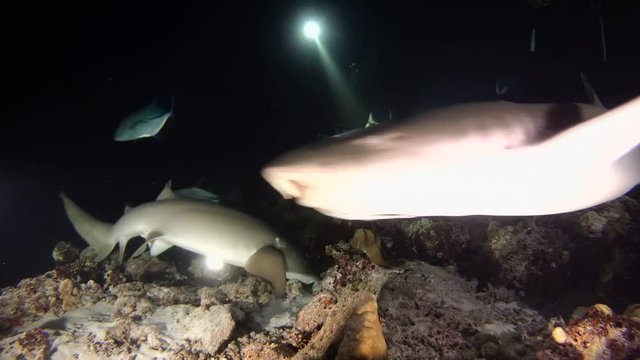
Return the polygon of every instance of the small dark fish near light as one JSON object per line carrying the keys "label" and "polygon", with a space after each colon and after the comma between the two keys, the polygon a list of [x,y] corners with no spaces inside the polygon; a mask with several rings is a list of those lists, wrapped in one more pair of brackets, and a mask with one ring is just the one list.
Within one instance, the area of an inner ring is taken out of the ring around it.
{"label": "small dark fish near light", "polygon": [[113,140],[122,142],[129,141],[156,136],[162,129],[169,118],[173,116],[173,96],[169,108],[161,105],[156,101],[145,107],[133,113],[122,120],[114,134]]}

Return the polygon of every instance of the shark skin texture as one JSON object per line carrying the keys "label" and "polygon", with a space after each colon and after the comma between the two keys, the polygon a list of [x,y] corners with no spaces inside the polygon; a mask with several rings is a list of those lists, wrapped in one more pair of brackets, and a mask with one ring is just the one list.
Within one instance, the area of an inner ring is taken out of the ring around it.
{"label": "shark skin texture", "polygon": [[521,216],[554,214],[579,210],[612,200],[626,193],[640,181],[640,97],[609,110],[599,106],[583,104],[520,104],[501,101],[460,104],[429,111],[406,121],[372,127],[341,137],[334,137],[287,152],[265,165],[260,173],[264,179],[286,199],[293,199],[300,205],[312,208],[331,217],[352,220],[367,220],[429,216],[461,216],[476,215]]}
{"label": "shark skin texture", "polygon": [[147,240],[145,244],[134,253],[134,257],[143,252],[148,243],[151,255],[155,256],[165,251],[173,246],[177,246],[204,256],[208,263],[221,264],[228,264],[244,268],[251,273],[269,280],[274,285],[274,293],[278,296],[284,295],[287,278],[300,280],[305,283],[314,283],[319,279],[308,270],[302,258],[292,247],[269,228],[266,224],[244,213],[203,200],[180,197],[172,192],[169,181],[156,201],[143,204],[126,210],[122,217],[114,224],[103,222],[88,214],[64,194],[60,194],[69,220],[79,234],[98,253],[96,261],[101,261],[109,255],[115,246],[119,245],[119,262],[123,261],[125,246],[130,239],[140,236]]}

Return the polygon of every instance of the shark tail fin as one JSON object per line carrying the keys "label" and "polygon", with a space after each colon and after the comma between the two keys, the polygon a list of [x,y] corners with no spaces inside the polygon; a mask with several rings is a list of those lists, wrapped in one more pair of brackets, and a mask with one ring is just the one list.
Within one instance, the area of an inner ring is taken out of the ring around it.
{"label": "shark tail fin", "polygon": [[640,96],[621,105],[573,127],[555,136],[549,141],[555,146],[562,147],[564,152],[570,151],[574,154],[574,158],[582,158],[589,162],[600,161],[611,163],[616,161],[640,144]]}
{"label": "shark tail fin", "polygon": [[63,202],[67,216],[77,232],[97,253],[96,261],[101,261],[109,255],[116,244],[110,241],[113,225],[108,223],[103,222],[95,218],[83,210],[74,202],[63,193],[59,194]]}

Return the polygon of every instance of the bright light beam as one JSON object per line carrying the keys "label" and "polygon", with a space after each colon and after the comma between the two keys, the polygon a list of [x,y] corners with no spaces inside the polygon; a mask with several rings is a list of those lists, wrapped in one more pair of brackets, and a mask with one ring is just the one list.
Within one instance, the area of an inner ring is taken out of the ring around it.
{"label": "bright light beam", "polygon": [[[337,101],[340,116],[345,124],[353,123],[355,119],[364,119],[366,114],[362,105],[355,95],[336,64],[320,39],[321,31],[320,24],[316,21],[310,20],[305,22],[302,29],[305,37],[310,40],[314,41],[317,46],[322,63],[327,73],[329,82]],[[351,128],[349,125],[347,128]]]}
{"label": "bright light beam", "polygon": [[316,40],[317,46],[321,60],[327,74],[330,85],[333,90],[343,122],[347,123],[351,123],[356,119],[365,119],[366,113],[361,103],[344,78],[341,72],[331,56],[321,41]]}
{"label": "bright light beam", "polygon": [[206,267],[210,270],[214,271],[218,271],[222,269],[224,267],[224,263],[218,258],[213,257],[209,257],[205,259],[205,261]]}
{"label": "bright light beam", "polygon": [[316,41],[318,40],[320,33],[320,27],[318,23],[314,21],[309,21],[304,24],[303,28],[303,32],[305,36],[309,39]]}

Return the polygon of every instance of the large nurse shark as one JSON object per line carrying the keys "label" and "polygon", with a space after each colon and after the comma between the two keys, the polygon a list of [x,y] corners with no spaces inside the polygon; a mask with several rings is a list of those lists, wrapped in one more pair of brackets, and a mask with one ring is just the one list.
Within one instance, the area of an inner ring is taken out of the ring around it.
{"label": "large nurse shark", "polygon": [[293,199],[299,204],[336,218],[364,220],[429,216],[501,215],[508,216],[542,215],[569,212],[586,208],[617,198],[632,189],[640,180],[640,97],[610,110],[589,104],[520,104],[501,101],[460,104],[429,111],[406,121],[372,127],[341,137],[334,137],[287,152],[266,165],[260,174],[285,198]]}
{"label": "large nurse shark", "polygon": [[[204,200],[181,197],[172,191],[169,182],[155,201],[126,210],[123,216],[114,224],[103,222],[93,217],[84,211],[65,194],[61,194],[67,215],[77,232],[97,253],[97,261],[101,261],[109,255],[115,246],[119,245],[119,262],[123,262],[124,250],[128,241],[137,236],[143,237],[150,248],[151,255],[158,255],[173,246],[177,246],[204,256],[209,264],[228,264],[245,268],[248,272],[266,279],[272,282],[276,296],[282,296],[285,292],[286,278],[297,279],[306,283],[314,283],[319,279],[308,270],[303,260],[295,250],[264,223],[244,213]],[[134,256],[145,250],[145,246],[135,251]]]}

